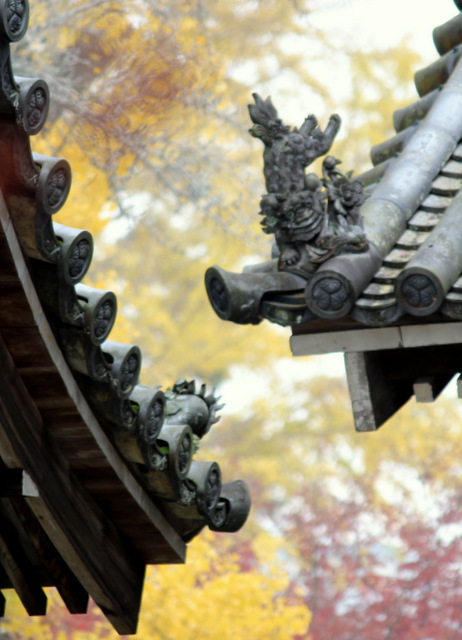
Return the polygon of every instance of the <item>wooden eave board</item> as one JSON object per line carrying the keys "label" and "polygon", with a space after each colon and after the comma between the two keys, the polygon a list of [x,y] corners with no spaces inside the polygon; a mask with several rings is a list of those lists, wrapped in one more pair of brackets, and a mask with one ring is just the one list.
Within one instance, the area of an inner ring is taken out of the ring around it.
{"label": "wooden eave board", "polygon": [[312,333],[303,333],[291,336],[290,343],[292,354],[296,356],[316,355],[337,352],[343,353],[373,351],[462,343],[462,322],[437,322],[431,323],[411,324],[378,328],[364,328]]}

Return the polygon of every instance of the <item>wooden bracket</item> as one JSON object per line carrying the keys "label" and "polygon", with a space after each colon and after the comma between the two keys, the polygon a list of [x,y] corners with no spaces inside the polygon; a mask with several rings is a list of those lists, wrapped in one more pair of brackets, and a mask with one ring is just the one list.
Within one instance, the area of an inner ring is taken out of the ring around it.
{"label": "wooden bracket", "polygon": [[[377,351],[355,352],[345,353],[345,363],[356,428],[359,431],[375,431],[396,412],[415,394],[417,402],[430,402],[434,400],[459,370],[462,351],[461,345],[434,345],[426,347],[387,349]],[[458,386],[462,391],[462,385]]]}
{"label": "wooden bracket", "polygon": [[47,606],[47,598],[40,584],[35,575],[34,569],[26,555],[14,530],[7,518],[6,519],[1,511],[0,530],[0,563],[22,602],[29,615],[45,615]]}
{"label": "wooden bracket", "polygon": [[69,612],[76,614],[83,614],[87,612],[88,602],[88,594],[63,559],[46,534],[25,501],[20,498],[14,498],[8,501],[4,501],[4,510],[15,523],[15,531],[21,531],[30,544],[36,550],[46,572],[50,576],[51,584],[55,585]]}
{"label": "wooden bracket", "polygon": [[407,381],[397,384],[387,378],[380,352],[345,353],[345,364],[356,429],[361,432],[375,431],[385,422],[400,408],[405,404],[412,395],[412,385]]}

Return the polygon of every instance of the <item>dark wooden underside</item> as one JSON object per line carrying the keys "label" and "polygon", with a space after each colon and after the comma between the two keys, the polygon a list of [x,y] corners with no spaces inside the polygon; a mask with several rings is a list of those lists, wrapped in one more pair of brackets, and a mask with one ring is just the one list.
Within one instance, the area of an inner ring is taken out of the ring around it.
{"label": "dark wooden underside", "polygon": [[[120,633],[135,633],[146,563],[176,563],[185,561],[185,544],[136,480],[94,417],[67,366],[46,319],[33,286],[3,200],[0,193],[0,550],[0,588],[15,588],[30,615],[45,613],[46,601],[42,586],[56,585],[71,613],[84,612],[89,593]],[[0,593],[0,614],[5,601]]]}
{"label": "dark wooden underside", "polygon": [[391,349],[379,351],[355,352],[345,354],[346,369],[355,422],[357,431],[375,431],[393,415],[414,395],[417,401],[430,402],[434,400],[454,376],[462,371],[462,347],[459,343],[449,345],[430,345],[422,347],[402,349]]}

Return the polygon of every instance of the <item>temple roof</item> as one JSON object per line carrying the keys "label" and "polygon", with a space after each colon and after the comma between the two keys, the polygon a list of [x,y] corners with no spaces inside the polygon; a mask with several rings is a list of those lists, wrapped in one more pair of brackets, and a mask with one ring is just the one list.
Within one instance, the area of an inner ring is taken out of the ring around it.
{"label": "temple roof", "polygon": [[365,179],[372,193],[361,209],[367,236],[379,250],[381,262],[371,281],[362,292],[350,314],[359,320],[369,324],[389,324],[406,313],[420,317],[430,316],[439,310],[448,317],[461,320],[461,280],[462,264],[460,219],[462,210],[461,188],[462,183],[462,73],[460,44],[462,40],[462,14],[452,20],[434,30],[434,41],[441,58],[435,63],[415,74],[415,84],[421,100],[406,108],[395,111],[393,119],[397,136],[371,149],[371,158],[375,168],[370,172],[382,174],[375,182]]}
{"label": "temple roof", "polygon": [[[360,254],[343,252],[322,263],[313,275],[297,282],[293,275],[303,275],[300,270],[277,266],[276,262],[253,266],[243,271],[276,273],[271,286],[263,282],[258,311],[250,317],[225,317],[230,313],[210,295],[212,304],[221,317],[239,322],[257,322],[262,318],[295,328],[296,333],[305,332],[321,318],[332,321],[323,323],[325,332],[358,325],[381,327],[394,325],[405,318],[404,323],[439,320],[448,321],[462,319],[462,195],[462,48],[462,14],[452,20],[434,30],[434,41],[440,57],[437,62],[415,73],[415,84],[420,98],[413,104],[394,113],[393,119],[396,135],[371,149],[372,169],[354,178],[364,185],[367,198],[360,208],[365,234],[369,242],[369,250]],[[235,294],[229,289],[228,300]],[[213,274],[208,273],[208,283]]]}
{"label": "temple roof", "polygon": [[[366,235],[372,245],[370,257],[358,256],[358,263],[362,262],[359,276],[350,272],[352,256],[339,257],[324,265],[308,287],[312,297],[308,304],[309,310],[319,318],[328,318],[332,320],[322,331],[344,332],[359,326],[389,327],[388,331],[361,333],[360,341],[384,348],[424,346],[431,338],[434,344],[458,343],[461,337],[458,323],[462,318],[462,69],[460,45],[462,41],[462,13],[433,31],[434,42],[440,57],[435,63],[415,73],[415,84],[420,100],[392,114],[396,135],[371,149],[372,169],[357,177],[365,185],[368,197],[361,209]],[[361,349],[359,341],[344,348],[341,344],[345,335],[341,333],[331,340],[329,349],[318,340],[318,347],[301,346],[300,339],[293,337],[292,344],[295,354],[341,350],[352,351]],[[293,324],[294,336],[312,333],[310,323],[317,334],[315,317],[305,317],[302,322]],[[323,290],[332,288],[333,281],[343,284],[331,295]],[[430,324],[435,326],[424,333],[420,327]],[[381,336],[382,345],[374,341],[373,335]],[[343,301],[335,302],[344,293]]]}
{"label": "temple roof", "polygon": [[[137,346],[115,343],[108,338],[118,313],[115,293],[96,289],[81,283],[93,260],[93,239],[89,232],[53,223],[52,216],[64,205],[70,188],[71,170],[67,160],[32,154],[29,137],[40,132],[47,118],[50,91],[41,79],[13,77],[9,45],[23,38],[28,24],[28,3],[4,3],[0,8],[0,269],[0,567],[0,589],[15,588],[29,614],[38,616],[46,612],[45,586],[56,586],[71,613],[85,613],[90,594],[120,634],[135,633],[146,564],[183,563],[187,544],[205,525],[216,531],[236,531],[244,524],[250,508],[249,492],[243,481],[222,482],[219,464],[194,460],[196,445],[218,419],[219,399],[203,385],[180,378],[166,390],[140,385],[141,353]],[[0,591],[0,616],[4,611],[5,600]]]}
{"label": "temple roof", "polygon": [[[344,351],[357,429],[375,430],[414,394],[418,400],[432,401],[460,368],[460,345],[462,341],[462,163],[462,13],[434,30],[433,37],[439,60],[414,74],[419,98],[409,106],[396,111],[392,117],[396,135],[371,149],[372,169],[353,177],[337,170],[334,156],[325,156],[322,177],[300,172],[311,162],[306,153],[319,148],[318,158],[329,151],[338,126],[333,115],[325,131],[319,130],[315,116],[309,116],[300,128],[291,130],[283,124],[271,102],[254,95],[255,105],[250,105],[250,116],[255,125],[250,132],[264,142],[264,168],[267,190],[260,203],[264,232],[274,234],[272,260],[246,267],[241,274],[230,273],[218,265],[207,269],[206,286],[212,307],[220,318],[243,324],[257,324],[264,319],[292,328],[291,347],[295,356]],[[462,3],[454,2],[461,11]]]}

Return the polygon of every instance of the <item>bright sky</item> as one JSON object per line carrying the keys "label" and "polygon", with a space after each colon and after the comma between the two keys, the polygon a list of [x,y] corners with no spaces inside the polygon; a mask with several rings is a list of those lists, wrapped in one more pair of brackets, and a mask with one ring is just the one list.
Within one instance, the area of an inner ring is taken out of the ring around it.
{"label": "bright sky", "polygon": [[[433,43],[432,30],[459,14],[453,0],[338,0],[326,3],[322,0],[317,0],[318,11],[311,12],[303,19],[307,26],[314,26],[327,33],[331,42],[336,42],[335,35],[339,33],[338,43],[344,42],[346,33],[353,40],[360,43],[366,49],[391,47],[399,45],[403,38],[409,38],[409,45],[423,57],[423,66],[437,60],[438,54]],[[287,122],[294,125],[300,125],[309,111],[315,113],[323,123],[325,104],[320,97],[307,86],[294,85],[294,79],[291,73],[281,75],[266,87],[255,86],[256,91],[265,95],[271,95],[280,113]],[[326,60],[324,54],[316,61],[313,56],[315,44],[298,39],[288,39],[287,44],[289,49],[293,47],[295,53],[299,53],[300,46],[306,46],[311,58],[309,71],[331,89],[331,97],[341,105],[343,95],[347,95],[350,88],[348,67],[343,68],[342,58]]]}
{"label": "bright sky", "polygon": [[338,28],[344,31],[351,32],[352,37],[384,47],[398,44],[404,36],[410,36],[412,47],[425,56],[430,64],[437,56],[432,39],[432,29],[456,16],[459,11],[452,0],[339,0],[335,9],[329,10],[323,8],[316,17],[314,21],[320,28]]}

